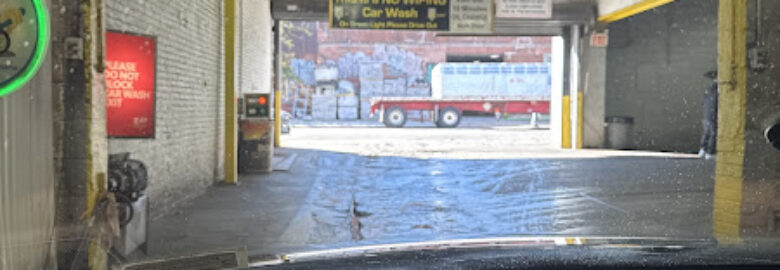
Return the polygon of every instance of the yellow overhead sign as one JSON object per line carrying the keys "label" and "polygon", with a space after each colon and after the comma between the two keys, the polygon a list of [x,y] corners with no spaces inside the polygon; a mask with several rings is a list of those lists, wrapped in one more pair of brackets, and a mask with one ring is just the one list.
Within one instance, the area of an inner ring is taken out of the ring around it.
{"label": "yellow overhead sign", "polygon": [[334,28],[367,29],[396,29],[417,30],[448,31],[450,27],[449,20],[450,0],[330,0],[329,12],[330,26]]}

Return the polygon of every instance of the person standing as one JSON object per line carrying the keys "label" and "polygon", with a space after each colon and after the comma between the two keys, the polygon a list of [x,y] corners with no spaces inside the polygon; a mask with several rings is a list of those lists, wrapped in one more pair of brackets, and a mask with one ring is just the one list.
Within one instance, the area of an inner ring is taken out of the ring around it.
{"label": "person standing", "polygon": [[703,130],[700,147],[699,156],[709,160],[715,157],[716,147],[718,112],[718,96],[717,71],[711,71],[706,73],[705,72],[705,77],[712,79],[713,81],[712,85],[705,90],[703,97],[703,111],[702,126]]}

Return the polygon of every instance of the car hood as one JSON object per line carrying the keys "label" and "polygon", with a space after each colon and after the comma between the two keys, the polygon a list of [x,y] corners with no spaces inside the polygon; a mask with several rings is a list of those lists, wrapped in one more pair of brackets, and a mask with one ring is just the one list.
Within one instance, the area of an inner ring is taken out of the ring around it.
{"label": "car hood", "polygon": [[347,247],[255,257],[250,260],[250,267],[256,267],[317,269],[326,268],[351,268],[360,269],[380,267],[420,268],[429,269],[437,268],[446,269],[470,264],[495,263],[500,261],[504,265],[513,267],[539,265],[554,267],[558,264],[569,266],[634,266],[645,267],[649,266],[700,265],[731,265],[748,263],[763,265],[776,265],[780,260],[775,253],[776,248],[752,245],[725,246],[712,239],[680,239],[658,238],[616,237],[498,237],[385,244]]}

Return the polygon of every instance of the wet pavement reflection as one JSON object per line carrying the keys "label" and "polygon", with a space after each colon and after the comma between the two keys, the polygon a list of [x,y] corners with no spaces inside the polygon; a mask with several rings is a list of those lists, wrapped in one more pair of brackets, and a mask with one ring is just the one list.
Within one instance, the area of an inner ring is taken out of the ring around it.
{"label": "wet pavement reflection", "polygon": [[697,159],[652,157],[608,157],[592,159],[524,159],[490,160],[424,159],[393,157],[369,157],[321,151],[318,155],[316,177],[306,205],[292,223],[307,225],[291,227],[286,234],[295,234],[299,245],[319,244],[397,242],[493,236],[536,235],[569,235],[706,237],[710,234],[711,176],[712,165]]}
{"label": "wet pavement reflection", "polygon": [[167,215],[150,222],[150,256],[155,257],[231,249],[246,249],[252,254],[272,254],[374,244],[505,236],[583,236],[636,237],[711,238],[712,224],[713,161],[699,159],[694,155],[635,151],[579,150],[575,151],[550,149],[548,130],[501,126],[451,129],[420,128],[398,129],[372,128],[296,128],[284,138],[284,147],[276,153],[296,157],[289,170],[257,175],[242,175],[238,185],[218,185]]}

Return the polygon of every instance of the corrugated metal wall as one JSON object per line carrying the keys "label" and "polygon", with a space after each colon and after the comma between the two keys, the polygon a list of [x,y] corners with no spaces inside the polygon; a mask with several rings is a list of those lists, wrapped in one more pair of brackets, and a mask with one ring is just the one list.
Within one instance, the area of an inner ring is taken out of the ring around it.
{"label": "corrugated metal wall", "polygon": [[0,99],[0,269],[51,269],[54,261],[54,245],[55,183],[53,168],[52,109],[51,84],[52,80],[50,62],[46,61],[34,79],[20,90]]}

